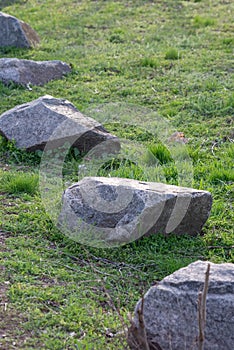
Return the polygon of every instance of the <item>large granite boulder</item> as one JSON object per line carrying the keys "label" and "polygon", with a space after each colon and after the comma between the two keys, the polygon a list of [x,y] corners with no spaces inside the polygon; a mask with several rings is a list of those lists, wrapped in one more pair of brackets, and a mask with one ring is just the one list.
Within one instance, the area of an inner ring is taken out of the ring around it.
{"label": "large granite boulder", "polygon": [[[195,235],[201,232],[201,229],[208,217],[210,212],[212,202],[212,198],[209,192],[158,183],[152,183],[142,182],[130,179],[118,178],[90,177],[86,177],[65,190],[63,197],[63,204],[59,221],[60,227],[70,236],[74,239],[91,245],[95,242],[103,246],[118,245],[127,243],[137,239],[144,235],[161,233],[166,234],[173,232],[178,235],[185,234]],[[82,238],[82,232],[86,233]]]}
{"label": "large granite boulder", "polygon": [[36,32],[26,23],[20,20],[15,17],[2,12],[0,12],[0,47],[10,47],[25,48],[29,48],[34,46],[40,42],[40,40]]}
{"label": "large granite boulder", "polygon": [[38,85],[43,85],[52,80],[59,79],[70,72],[72,71],[69,65],[63,62],[58,60],[50,61],[35,61],[22,59],[12,58],[2,58],[0,61],[0,80],[5,83],[12,82],[23,85],[29,85],[27,84]]}
{"label": "large granite boulder", "polygon": [[[191,349],[198,350],[198,294],[203,289],[208,262],[197,261],[183,268],[166,277],[156,285],[150,288],[144,297],[143,312],[144,325],[150,349],[174,350]],[[234,264],[228,263],[218,264],[210,263],[210,271],[207,296],[206,301],[206,318],[204,350],[232,350],[234,342]],[[136,305],[134,322],[129,331],[129,342],[131,349],[135,350],[139,348],[134,345],[140,331],[139,326],[139,313],[141,309],[142,299]]]}
{"label": "large granite boulder", "polygon": [[48,142],[51,148],[55,148],[64,145],[67,141],[81,152],[87,152],[100,143],[110,141],[109,146],[116,150],[120,149],[119,139],[107,132],[102,125],[93,119],[85,116],[80,112],[76,108],[72,103],[64,99],[59,99],[46,95],[33,101],[16,107],[4,113],[0,116],[0,134],[10,141],[14,140],[18,148],[25,149],[29,151],[39,150],[43,150]]}

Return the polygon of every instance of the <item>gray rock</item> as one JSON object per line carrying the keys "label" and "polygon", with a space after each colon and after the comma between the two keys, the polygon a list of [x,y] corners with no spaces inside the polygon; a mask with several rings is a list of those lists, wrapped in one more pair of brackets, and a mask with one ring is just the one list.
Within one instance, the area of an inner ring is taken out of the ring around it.
{"label": "gray rock", "polygon": [[43,150],[46,144],[53,148],[64,145],[65,142],[68,142],[82,152],[86,152],[102,142],[110,141],[109,146],[117,151],[120,147],[119,140],[114,136],[107,132],[100,123],[91,118],[86,117],[76,109],[74,105],[68,101],[63,99],[59,99],[46,95],[33,101],[16,107],[4,113],[0,116],[0,134],[9,140],[15,140],[17,147],[23,149],[30,151],[39,150]]}
{"label": "gray rock", "polygon": [[135,180],[119,178],[89,177],[82,178],[82,180],[68,188],[63,195],[63,205],[59,221],[61,228],[67,232],[75,240],[82,241],[81,232],[90,232],[90,237],[86,233],[85,238],[88,244],[92,244],[93,236],[102,245],[117,245],[127,243],[137,239],[144,235],[173,232],[179,235],[184,234],[196,235],[200,232],[209,215],[212,202],[212,198],[209,192],[158,183],[154,183],[140,182]]}
{"label": "gray rock", "polygon": [[57,60],[53,61],[35,61],[13,58],[2,58],[0,61],[0,80],[5,83],[12,82],[23,85],[29,85],[27,84],[38,85],[43,85],[52,80],[59,79],[70,72],[72,71],[69,65],[63,62]]}
{"label": "gray rock", "polygon": [[[159,345],[161,347],[150,347],[150,349],[175,350],[179,350],[198,349],[197,336],[198,338],[198,323],[197,308],[198,294],[203,288],[208,262],[197,261],[179,270],[163,279],[160,283],[155,286],[151,287],[144,297],[144,307],[143,311],[145,328],[149,344]],[[210,275],[208,289],[206,310],[207,314],[205,332],[204,350],[232,350],[234,343],[234,264],[229,263],[223,264],[218,264],[210,263]],[[139,324],[137,312],[141,307],[141,300],[136,304],[134,324],[129,331],[129,344],[131,344],[131,349],[138,349],[133,345],[132,341],[136,340],[136,332],[139,332]]]}
{"label": "gray rock", "polygon": [[20,20],[15,17],[2,12],[0,12],[0,47],[10,47],[25,48],[29,48],[34,46],[40,42],[40,40],[36,32],[26,23]]}

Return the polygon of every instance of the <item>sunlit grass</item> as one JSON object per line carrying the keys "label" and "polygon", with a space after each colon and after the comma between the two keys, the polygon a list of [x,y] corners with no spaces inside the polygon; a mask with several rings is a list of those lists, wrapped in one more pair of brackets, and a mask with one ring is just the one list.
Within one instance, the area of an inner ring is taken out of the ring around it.
{"label": "sunlit grass", "polygon": [[38,175],[36,174],[31,174],[27,172],[9,172],[5,171],[7,172],[0,172],[0,190],[12,194],[26,193],[32,195],[36,193],[38,189]]}
{"label": "sunlit grass", "polygon": [[[155,181],[178,185],[181,178],[175,159],[179,159],[185,170],[187,153],[193,166],[192,187],[212,192],[213,201],[211,215],[199,237],[153,235],[119,248],[105,250],[82,246],[61,233],[43,207],[38,187],[38,171],[42,152],[32,153],[17,149],[14,144],[0,137],[0,224],[1,242],[0,257],[3,267],[0,271],[0,283],[6,290],[7,317],[0,319],[0,327],[7,335],[0,340],[2,348],[33,349],[104,349],[117,350],[126,348],[126,340],[116,307],[126,321],[129,312],[133,312],[136,302],[149,287],[170,273],[198,259],[220,262],[233,262],[233,161],[234,157],[233,138],[233,124],[234,102],[232,72],[233,51],[232,4],[221,0],[165,1],[99,1],[83,0],[79,1],[63,0],[3,0],[0,5],[1,10],[28,22],[39,34],[42,43],[36,48],[28,50],[0,48],[0,57],[14,57],[38,60],[62,60],[72,65],[72,73],[62,79],[28,90],[13,84],[5,85],[0,83],[0,114],[17,105],[31,101],[46,94],[70,100],[81,112],[92,111],[90,117],[99,118],[96,112],[106,106],[101,117],[106,129],[120,138],[139,147],[139,155],[132,145],[131,157],[110,160],[101,164],[94,175],[124,177],[147,181]],[[68,154],[63,169],[64,188],[78,179],[79,165],[83,165],[84,157],[74,148]],[[183,133],[188,142],[183,149],[176,146],[177,153],[172,155],[166,144],[176,130]],[[161,130],[161,123],[152,133],[151,112],[161,116],[168,128]],[[122,104],[127,106],[122,122]]]}

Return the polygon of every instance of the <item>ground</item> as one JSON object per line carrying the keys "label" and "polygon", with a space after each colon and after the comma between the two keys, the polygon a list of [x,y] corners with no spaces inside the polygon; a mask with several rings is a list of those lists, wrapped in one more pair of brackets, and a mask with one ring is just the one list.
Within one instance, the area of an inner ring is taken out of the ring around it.
{"label": "ground", "polygon": [[[210,217],[200,235],[196,237],[171,235],[167,237],[157,234],[119,248],[103,249],[93,248],[76,243],[61,233],[52,222],[42,203],[38,186],[38,176],[41,154],[31,154],[17,150],[13,144],[0,140],[0,246],[1,266],[0,272],[1,320],[0,349],[127,349],[125,338],[125,328],[129,323],[127,314],[133,312],[136,302],[149,287],[170,273],[198,259],[216,262],[233,262],[233,168],[234,146],[233,116],[234,108],[233,81],[233,1],[213,0],[169,1],[126,1],[18,0],[3,0],[0,9],[29,23],[38,33],[41,39],[40,46],[30,50],[14,49],[0,49],[0,57],[14,57],[38,60],[62,60],[72,65],[72,73],[62,80],[54,81],[42,87],[32,87],[28,89],[11,84],[7,86],[0,83],[0,113],[46,94],[68,99],[82,112],[92,116],[99,108],[103,111],[102,115],[96,113],[107,129],[121,138],[127,139],[151,151],[158,160],[166,183],[179,184],[178,170],[170,154],[157,133],[153,136],[140,120],[145,121],[153,112],[166,120],[171,130],[181,132],[187,140],[186,149],[193,166],[192,187],[210,191],[213,197],[213,204]],[[119,162],[103,166],[100,174],[147,179],[143,166]],[[64,170],[65,181],[74,181],[74,171],[83,159],[73,151],[68,157]],[[117,122],[120,115],[122,122]]]}

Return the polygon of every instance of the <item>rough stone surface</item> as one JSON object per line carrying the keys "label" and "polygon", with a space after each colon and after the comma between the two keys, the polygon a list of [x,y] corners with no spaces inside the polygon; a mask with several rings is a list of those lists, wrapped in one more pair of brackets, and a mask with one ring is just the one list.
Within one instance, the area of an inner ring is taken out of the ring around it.
{"label": "rough stone surface", "polygon": [[63,196],[63,206],[60,218],[60,223],[64,228],[67,224],[67,229],[74,238],[80,239],[79,234],[81,230],[88,230],[93,225],[94,232],[101,233],[100,239],[102,239],[108,244],[129,242],[139,238],[143,235],[174,232],[179,235],[184,234],[196,235],[200,232],[202,227],[209,215],[212,202],[212,198],[209,192],[158,183],[154,183],[140,182],[135,180],[119,178],[85,177],[80,181],[67,189]]}
{"label": "rough stone surface", "polygon": [[30,151],[39,150],[43,150],[46,144],[53,148],[61,146],[67,141],[82,152],[86,152],[102,142],[110,142],[110,146],[117,150],[120,148],[119,140],[104,129],[102,125],[93,119],[85,116],[77,110],[73,104],[66,100],[62,99],[58,99],[48,95],[46,95],[36,100],[16,107],[4,113],[0,117],[0,134],[9,140],[15,140],[17,147],[23,149]]}
{"label": "rough stone surface", "polygon": [[68,74],[71,70],[70,66],[63,62],[55,60],[56,61],[35,61],[13,58],[2,58],[0,61],[0,79],[5,83],[12,82],[23,85],[29,85],[27,84],[38,85],[43,85],[52,80],[58,79],[62,78],[65,74]]}
{"label": "rough stone surface", "polygon": [[[197,261],[179,270],[163,279],[160,283],[155,286],[151,287],[144,297],[144,310],[143,312],[148,341],[151,344],[158,344],[162,350],[177,350],[198,349],[197,339],[198,333],[197,306],[198,294],[203,288],[207,266],[208,262]],[[207,318],[205,330],[205,335],[204,350],[232,350],[234,343],[234,264],[229,263],[221,264],[210,263],[210,274],[207,298]],[[137,305],[135,311],[135,318],[134,322],[136,327],[135,332],[139,327],[137,312],[141,306],[141,299]],[[132,326],[129,332],[129,338],[130,344],[136,333],[132,333]],[[158,348],[152,346],[150,349]],[[135,346],[130,347],[135,350]]]}
{"label": "rough stone surface", "polygon": [[25,48],[29,48],[34,46],[40,42],[39,38],[36,32],[26,23],[20,20],[15,17],[2,12],[0,12],[0,47],[10,47]]}

